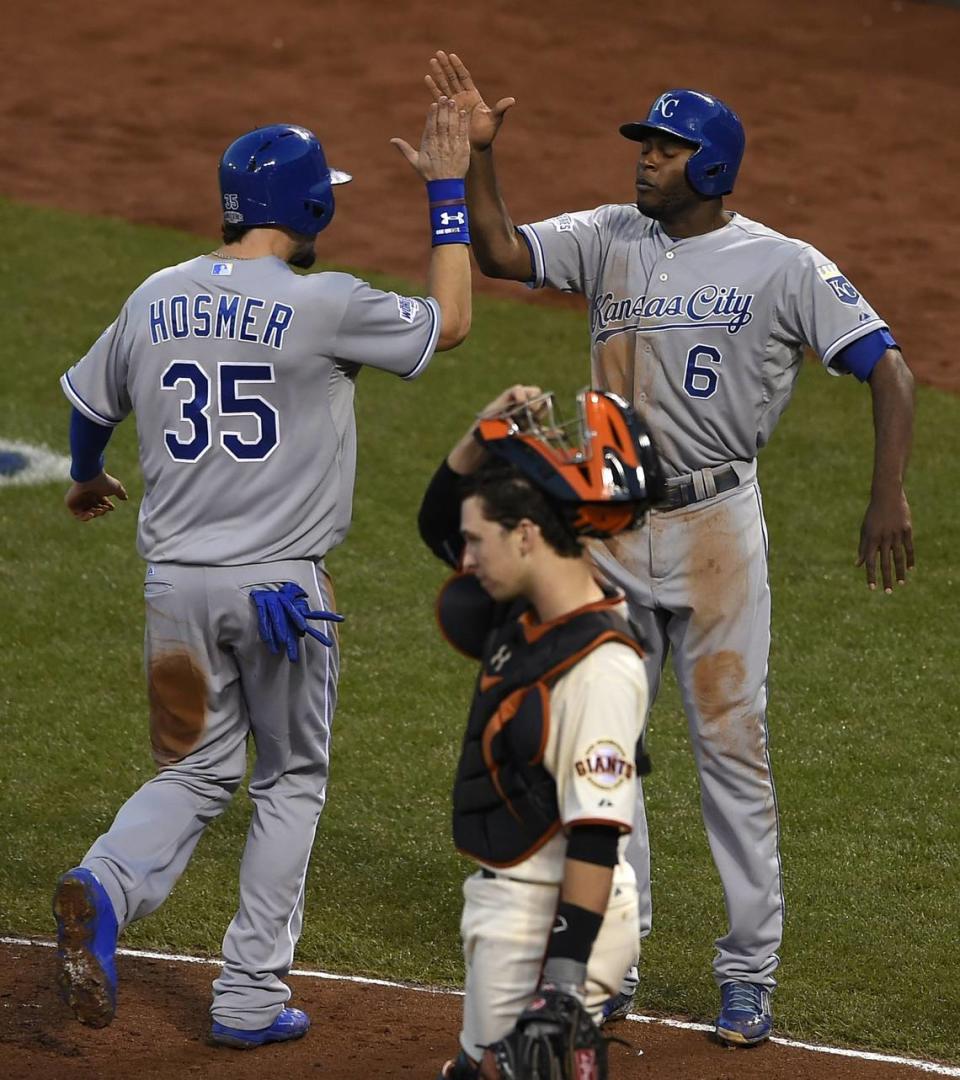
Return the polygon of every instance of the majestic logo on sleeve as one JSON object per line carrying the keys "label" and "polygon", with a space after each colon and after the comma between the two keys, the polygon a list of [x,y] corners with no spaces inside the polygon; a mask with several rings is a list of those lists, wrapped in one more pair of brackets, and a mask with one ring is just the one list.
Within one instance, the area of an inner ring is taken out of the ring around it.
{"label": "majestic logo on sleeve", "polygon": [[584,757],[574,763],[574,767],[578,776],[586,778],[597,787],[604,789],[612,789],[620,786],[623,782],[632,778],[635,772],[635,764],[628,759],[622,747],[612,740],[604,739],[593,743],[588,749]]}
{"label": "majestic logo on sleeve", "polygon": [[831,262],[822,265],[817,268],[817,274],[833,291],[838,300],[847,305],[854,306],[860,301],[860,294],[856,289],[840,271],[836,264]]}
{"label": "majestic logo on sleeve", "polygon": [[666,332],[708,327],[721,328],[733,336],[754,319],[751,309],[755,294],[743,294],[736,287],[707,284],[688,295],[620,297],[611,292],[596,295],[591,310],[591,331],[595,342],[602,342],[622,333],[642,328],[644,333]]}

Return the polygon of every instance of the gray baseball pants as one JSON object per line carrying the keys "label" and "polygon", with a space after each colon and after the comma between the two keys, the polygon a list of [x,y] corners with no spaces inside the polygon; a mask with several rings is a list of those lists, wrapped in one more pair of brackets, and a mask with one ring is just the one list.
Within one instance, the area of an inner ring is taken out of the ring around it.
{"label": "gray baseball pants", "polygon": [[247,770],[247,737],[252,737],[257,755],[247,787],[253,811],[239,874],[239,908],[223,939],[223,969],[213,985],[212,1018],[226,1025],[251,1031],[271,1025],[291,995],[285,983],[301,928],[308,862],[327,787],[331,722],[336,703],[339,651],[334,624],[318,624],[335,642],[331,649],[310,638],[301,639],[299,663],[271,654],[259,637],[251,590],[293,580],[305,589],[313,607],[333,610],[332,591],[324,571],[308,560],[225,567],[151,564],[144,585],[146,609],[145,655],[153,752],[160,770],[122,806],[108,832],[95,841],[82,862],[99,877],[113,903],[121,929],[158,908],[182,874],[205,827],[224,810]]}
{"label": "gray baseball pants", "polygon": [[[651,705],[656,696],[668,651],[672,652],[700,783],[701,810],[711,852],[722,882],[729,930],[716,941],[715,976],[718,985],[729,980],[750,981],[774,988],[783,924],[778,812],[769,758],[766,716],[768,659],[770,643],[770,593],[767,574],[767,541],[759,489],[753,472],[737,488],[682,509],[651,512],[641,528],[594,547],[591,554],[605,575],[627,593],[630,615],[645,642]],[[638,874],[641,937],[649,933],[652,917],[649,844],[642,792],[626,856]]]}

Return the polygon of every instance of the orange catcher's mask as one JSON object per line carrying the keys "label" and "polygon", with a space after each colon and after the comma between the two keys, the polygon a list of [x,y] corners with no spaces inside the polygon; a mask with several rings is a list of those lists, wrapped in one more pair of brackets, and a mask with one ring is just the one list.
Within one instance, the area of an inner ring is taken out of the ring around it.
{"label": "orange catcher's mask", "polygon": [[649,506],[663,498],[664,488],[662,470],[649,430],[630,404],[612,392],[588,389],[577,394],[577,419],[567,423],[560,422],[552,392],[479,422],[475,437],[489,452],[516,467],[564,510],[575,532],[580,535],[608,538],[637,525]]}

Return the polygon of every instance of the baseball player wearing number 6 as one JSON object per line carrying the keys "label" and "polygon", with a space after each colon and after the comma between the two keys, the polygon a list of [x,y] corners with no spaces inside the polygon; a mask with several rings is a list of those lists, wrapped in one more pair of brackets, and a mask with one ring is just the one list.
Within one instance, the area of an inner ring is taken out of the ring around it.
{"label": "baseball player wearing number 6", "polygon": [[[333,186],[351,178],[328,167],[318,138],[300,126],[278,124],[248,132],[226,148],[219,165],[224,241],[217,250],[153,274],[125,303],[118,318],[61,381],[71,404],[72,486],[65,497],[69,512],[84,522],[108,513],[126,490],[103,470],[103,453],[113,427],[134,411],[145,487],[139,518],[138,549],[148,564],[144,587],[146,614],[145,652],[152,747],[159,771],[121,807],[111,827],[58,882],[54,897],[61,991],[80,1022],[99,1027],[110,1023],[116,1007],[115,950],[119,931],[159,907],[182,874],[205,827],[224,810],[245,773],[247,738],[253,738],[257,757],[248,787],[253,814],[240,869],[239,908],[223,939],[223,967],[213,986],[211,1039],[243,1050],[303,1036],[310,1023],[305,1013],[287,1005],[291,992],[285,981],[301,931],[308,862],[325,796],[339,663],[338,636],[311,626],[339,622],[323,557],[344,538],[350,524],[356,455],[354,383],[363,364],[410,380],[422,374],[436,350],[452,349],[467,335],[472,317],[463,180],[469,157],[466,115],[445,100],[430,107],[419,150],[393,140],[429,188],[433,245],[424,299],[382,292],[345,273],[296,274],[289,269],[313,264],[317,236],[334,216]],[[440,210],[462,216],[456,227],[439,224]]]}
{"label": "baseball player wearing number 6", "polygon": [[[645,643],[652,702],[668,652],[672,651],[700,781],[703,820],[724,891],[729,928],[717,941],[714,974],[722,995],[715,1031],[726,1042],[751,1045],[768,1038],[783,917],[777,807],[769,760],[766,716],[770,615],[766,534],[756,473],[756,453],[766,444],[791,395],[807,346],[833,375],[851,374],[868,385],[873,399],[875,446],[872,488],[861,531],[858,559],[871,590],[879,579],[888,594],[913,565],[911,517],[903,485],[912,436],[913,380],[889,328],[835,264],[806,242],[787,237],[724,206],[723,197],[733,191],[745,144],[742,122],[726,104],[707,93],[682,88],[660,94],[641,120],[623,124],[619,133],[638,144],[634,203],[606,205],[515,228],[500,192],[494,168],[493,143],[513,97],[488,107],[459,58],[440,52],[432,60],[427,86],[470,110],[471,165],[466,185],[476,257],[484,274],[585,295],[590,315],[592,385],[613,389],[632,402],[648,424],[664,462],[668,491],[642,529],[594,547],[594,557],[609,579],[624,589]],[[641,886],[641,937],[650,930],[649,856],[642,796],[638,799],[630,853]],[[636,982],[607,1004],[609,1019],[625,1014]]]}

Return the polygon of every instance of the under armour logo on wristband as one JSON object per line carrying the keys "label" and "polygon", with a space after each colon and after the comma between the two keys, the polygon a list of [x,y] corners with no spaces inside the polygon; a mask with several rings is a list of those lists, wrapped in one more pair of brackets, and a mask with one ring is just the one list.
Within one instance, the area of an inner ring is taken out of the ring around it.
{"label": "under armour logo on wristband", "polygon": [[465,222],[466,216],[464,212],[459,212],[455,214],[449,214],[446,212],[442,212],[440,216],[441,224],[447,226],[453,223],[459,225],[463,225]]}

